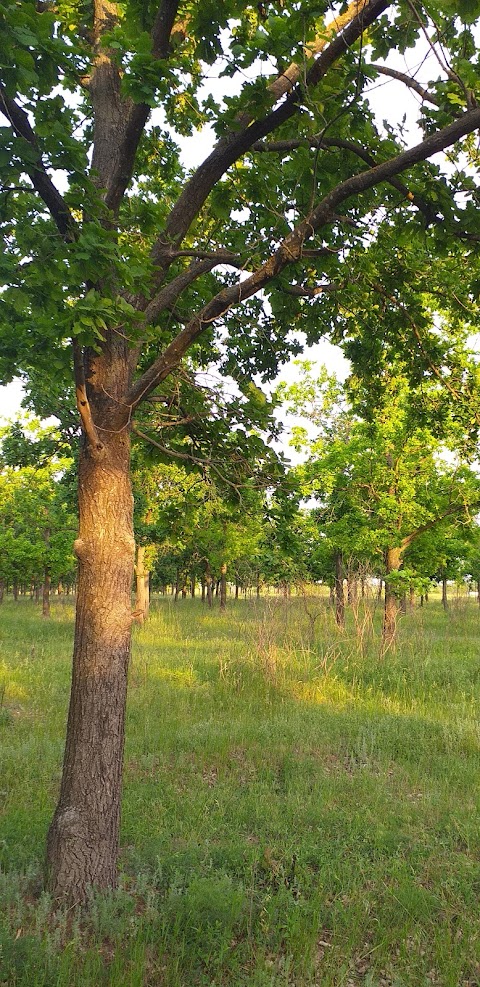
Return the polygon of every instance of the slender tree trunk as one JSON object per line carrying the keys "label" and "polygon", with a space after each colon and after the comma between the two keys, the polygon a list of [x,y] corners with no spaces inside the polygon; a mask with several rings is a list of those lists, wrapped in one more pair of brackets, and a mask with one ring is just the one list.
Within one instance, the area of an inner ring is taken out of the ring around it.
{"label": "slender tree trunk", "polygon": [[195,575],[192,574],[191,579],[191,596],[193,600],[195,598],[196,584]]}
{"label": "slender tree trunk", "polygon": [[341,552],[335,552],[335,618],[337,626],[341,628],[345,628],[345,606],[344,583],[344,575],[343,558]]}
{"label": "slender tree trunk", "polygon": [[257,599],[260,598],[261,592],[261,585],[260,574],[261,573],[257,572],[256,581],[256,593]]}
{"label": "slender tree trunk", "polygon": [[360,580],[361,592],[361,599],[363,600],[365,597],[365,577],[361,576]]}
{"label": "slender tree trunk", "polygon": [[220,611],[226,611],[227,593],[227,566],[224,562],[221,567],[220,592]]}
{"label": "slender tree trunk", "polygon": [[387,549],[386,556],[385,602],[384,607],[383,633],[382,637],[384,649],[395,645],[397,620],[399,608],[399,603],[398,598],[391,586],[388,576],[392,573],[399,570],[401,565],[402,553],[400,548],[396,547]]}
{"label": "slender tree trunk", "polygon": [[[478,580],[477,581],[477,602],[480,607],[480,579]],[[3,590],[2,593],[3,595]]]}
{"label": "slender tree trunk", "polygon": [[149,614],[150,604],[150,572],[146,571],[144,579],[145,583],[145,605],[146,609],[145,611],[145,615],[147,618]]}
{"label": "slender tree trunk", "polygon": [[383,579],[379,577],[379,581],[377,589],[377,601],[380,602],[382,598],[383,584]]}
{"label": "slender tree trunk", "polygon": [[202,604],[204,604],[206,599],[206,579],[203,575],[201,578],[201,600]]}
{"label": "slender tree trunk", "polygon": [[14,601],[16,602],[18,601],[19,591],[19,587],[18,582],[15,581],[12,588]]}
{"label": "slender tree trunk", "polygon": [[89,887],[110,888],[116,886],[124,739],[124,725],[131,629],[131,591],[133,575],[134,547],[132,524],[133,504],[129,476],[129,435],[126,428],[102,434],[102,443],[95,454],[82,449],[79,467],[79,536],[74,546],[79,562],[78,592],[71,696],[60,798],[49,830],[47,845],[47,869],[50,888],[54,894],[78,901],[85,900]]}
{"label": "slender tree trunk", "polygon": [[208,568],[205,576],[206,588],[206,592],[207,604],[209,608],[212,608],[213,604],[212,581],[212,577],[211,573]]}
{"label": "slender tree trunk", "polygon": [[410,586],[409,597],[409,605],[411,610],[414,610],[415,606],[415,591],[412,586],[411,588]]}
{"label": "slender tree trunk", "polygon": [[238,600],[239,596],[239,583],[240,582],[236,581],[235,586],[235,600]]}
{"label": "slender tree trunk", "polygon": [[445,611],[449,610],[448,609],[447,585],[447,579],[445,575],[442,578],[442,605]]}
{"label": "slender tree trunk", "polygon": [[147,616],[149,607],[148,595],[149,585],[148,586],[149,575],[145,568],[145,557],[146,547],[138,544],[136,552],[135,579],[136,579],[136,596],[135,605],[136,619],[139,623],[143,623]]}
{"label": "slender tree trunk", "polygon": [[2,579],[0,579],[0,603],[2,603],[4,599],[5,585],[5,581]]}
{"label": "slender tree trunk", "polygon": [[42,598],[42,616],[48,619],[50,616],[50,602],[51,580],[50,573],[48,567],[45,567],[44,574]]}

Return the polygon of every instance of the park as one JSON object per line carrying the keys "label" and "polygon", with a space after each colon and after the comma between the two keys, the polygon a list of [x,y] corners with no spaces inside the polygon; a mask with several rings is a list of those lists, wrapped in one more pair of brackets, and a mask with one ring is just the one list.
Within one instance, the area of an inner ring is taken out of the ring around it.
{"label": "park", "polygon": [[0,987],[297,985],[301,987],[476,987],[480,981],[478,921],[478,623],[480,615],[480,531],[478,301],[479,35],[478,0],[350,0],[282,0],[256,4],[207,0],[6,0],[0,8],[0,384],[21,387],[21,407],[0,422]]}

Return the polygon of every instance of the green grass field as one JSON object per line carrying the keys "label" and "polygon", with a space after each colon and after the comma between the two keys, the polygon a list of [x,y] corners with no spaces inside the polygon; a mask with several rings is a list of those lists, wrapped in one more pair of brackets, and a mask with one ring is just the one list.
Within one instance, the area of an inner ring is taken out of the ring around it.
{"label": "green grass field", "polygon": [[128,709],[120,889],[110,897],[94,897],[85,911],[57,910],[41,888],[43,846],[59,782],[68,697],[73,611],[69,602],[55,602],[50,623],[30,601],[6,602],[0,610],[0,975],[1,987],[213,987],[295,985],[335,987],[473,987],[480,984],[480,723],[480,614],[474,601],[458,600],[445,615],[436,599],[401,620],[398,649],[379,660],[379,641],[361,608],[343,635],[336,630],[326,600],[271,599],[231,602],[226,615],[204,610],[199,601],[156,600],[150,622],[135,630]]}

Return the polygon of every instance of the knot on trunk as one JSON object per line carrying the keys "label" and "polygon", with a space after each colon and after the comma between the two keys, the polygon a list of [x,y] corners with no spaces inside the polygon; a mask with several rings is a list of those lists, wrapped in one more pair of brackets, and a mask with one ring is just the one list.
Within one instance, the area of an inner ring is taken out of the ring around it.
{"label": "knot on trunk", "polygon": [[77,558],[82,562],[86,560],[87,556],[87,547],[85,543],[82,538],[77,538],[74,542],[73,547],[73,551]]}

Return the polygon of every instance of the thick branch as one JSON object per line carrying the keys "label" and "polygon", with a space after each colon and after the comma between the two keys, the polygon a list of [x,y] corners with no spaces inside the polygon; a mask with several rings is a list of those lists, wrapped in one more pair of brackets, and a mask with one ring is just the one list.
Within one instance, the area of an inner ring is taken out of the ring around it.
{"label": "thick branch", "polygon": [[[116,213],[133,174],[136,154],[143,131],[151,111],[151,107],[147,103],[135,104],[130,103],[127,108],[128,112],[124,122],[122,138],[118,151],[116,166],[111,176],[105,201],[109,208]],[[173,29],[180,0],[163,0],[158,10],[152,31],[152,52],[155,58],[164,59],[168,58],[170,37]]]}
{"label": "thick branch", "polygon": [[206,258],[192,263],[190,266],[162,288],[153,298],[144,310],[144,314],[147,324],[153,323],[162,311],[172,309],[177,300],[186,288],[204,274],[209,272],[220,263],[227,263],[216,259],[210,259]]}
{"label": "thick branch", "polygon": [[0,85],[0,110],[8,120],[16,135],[26,140],[35,151],[37,156],[34,163],[25,163],[23,167],[33,186],[47,207],[61,235],[68,240],[75,240],[76,225],[72,215],[63,198],[53,183],[44,166],[36,135],[29,122],[26,112],[13,100],[6,95],[4,89]]}
{"label": "thick branch", "polygon": [[[371,167],[375,167],[376,163],[374,156],[364,149],[362,145],[350,140],[331,138],[325,138],[320,134],[293,140],[274,141],[268,142],[258,141],[251,149],[258,152],[268,152],[287,153],[302,146],[309,146],[316,149],[329,150],[333,148],[347,151],[357,156]],[[442,218],[438,216],[433,206],[421,196],[412,192],[400,179],[393,177],[388,183],[398,191],[424,215],[427,224],[444,222]]]}
{"label": "thick branch", "polygon": [[314,298],[325,292],[332,292],[337,290],[337,286],[334,284],[324,284],[313,287],[302,285],[293,284],[287,287],[283,285],[281,289],[282,292],[297,297]]}
{"label": "thick branch", "polygon": [[298,84],[289,92],[284,101],[264,118],[247,124],[238,132],[232,133],[219,141],[213,151],[199,167],[188,183],[171,211],[164,231],[152,249],[152,260],[160,267],[166,268],[170,262],[170,251],[179,245],[213,188],[234,162],[248,151],[256,141],[262,139],[298,112],[302,104],[304,88],[315,86],[338,59],[345,53],[345,49],[354,44],[368,26],[372,23],[391,5],[390,0],[370,0],[321,53],[306,74],[304,83]]}
{"label": "thick branch", "polygon": [[435,527],[448,517],[459,514],[463,511],[467,512],[472,510],[477,512],[480,506],[479,502],[469,503],[462,502],[462,503],[450,505],[444,512],[431,520],[420,526],[413,532],[402,540],[400,548],[402,554],[412,543],[419,536]]}
{"label": "thick branch", "polygon": [[103,446],[93,419],[87,393],[82,349],[77,340],[73,340],[74,371],[76,391],[76,401],[84,433],[91,453],[94,458],[100,458],[104,450]]}
{"label": "thick branch", "polygon": [[[321,53],[332,38],[340,33],[354,18],[359,16],[367,5],[368,0],[353,0],[343,14],[335,16],[325,27],[322,35],[304,46],[304,55],[306,62]],[[305,70],[305,64],[292,63],[281,75],[270,84],[269,88],[275,101],[293,89],[295,84],[300,80]]]}
{"label": "thick branch", "polygon": [[303,245],[318,230],[331,221],[338,206],[353,195],[358,195],[393,177],[408,168],[449,147],[461,138],[480,127],[480,108],[465,113],[462,117],[410,149],[383,163],[348,179],[329,192],[306,219],[299,224],[283,242],[277,251],[253,274],[243,281],[222,290],[189,322],[134,386],[127,400],[128,405],[136,406],[177,366],[187,349],[201,334],[204,328],[222,316],[233,306],[257,293],[268,284],[289,264],[297,261],[302,257]]}

